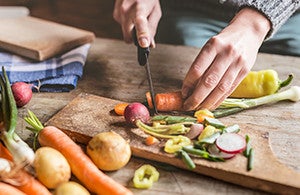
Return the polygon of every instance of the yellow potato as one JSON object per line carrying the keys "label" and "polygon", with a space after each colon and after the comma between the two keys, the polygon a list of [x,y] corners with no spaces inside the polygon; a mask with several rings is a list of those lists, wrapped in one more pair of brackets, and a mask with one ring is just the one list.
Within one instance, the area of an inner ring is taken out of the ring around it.
{"label": "yellow potato", "polygon": [[115,132],[111,131],[109,132],[103,132],[96,135],[92,138],[88,144],[87,149],[87,153],[98,168],[105,171],[112,171],[117,170],[123,167],[127,164],[130,159],[131,155],[131,151],[129,143],[120,135]]}
{"label": "yellow potato", "polygon": [[58,151],[50,147],[41,147],[36,151],[35,155],[34,166],[38,180],[42,183],[48,188],[53,189],[57,187],[61,183],[69,181],[69,180],[71,176],[71,170],[70,166],[64,156]]}
{"label": "yellow potato", "polygon": [[90,195],[90,192],[89,194],[88,190],[78,183],[73,181],[68,181],[70,182],[65,182],[61,184],[55,189],[54,194],[55,195]]}

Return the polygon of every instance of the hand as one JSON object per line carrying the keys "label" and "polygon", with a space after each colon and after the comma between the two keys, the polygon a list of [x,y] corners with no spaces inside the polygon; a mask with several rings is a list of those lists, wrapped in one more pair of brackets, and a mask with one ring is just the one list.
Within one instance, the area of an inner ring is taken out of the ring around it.
{"label": "hand", "polygon": [[113,14],[114,19],[121,25],[124,39],[125,42],[130,43],[132,42],[132,31],[134,27],[136,28],[137,36],[138,41],[140,46],[145,48],[150,46],[155,47],[154,37],[156,33],[157,27],[162,14],[160,5],[159,0],[116,0],[115,3]]}
{"label": "hand", "polygon": [[203,47],[191,66],[183,82],[182,91],[183,98],[187,98],[184,103],[184,110],[190,110],[201,109],[206,108],[212,110],[218,107],[226,97],[228,97],[251,69],[255,62],[258,50],[270,29],[270,21],[261,14],[253,9],[247,8],[243,8],[233,19],[230,24],[217,35],[211,38]]}

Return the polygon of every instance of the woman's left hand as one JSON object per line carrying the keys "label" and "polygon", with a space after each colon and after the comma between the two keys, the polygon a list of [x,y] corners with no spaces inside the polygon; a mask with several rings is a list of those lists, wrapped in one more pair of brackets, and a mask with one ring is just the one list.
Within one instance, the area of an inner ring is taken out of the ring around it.
{"label": "woman's left hand", "polygon": [[264,40],[271,27],[268,19],[256,10],[248,8],[244,8],[234,17],[230,24],[217,35],[211,38],[203,47],[191,66],[183,82],[182,91],[183,98],[187,98],[184,103],[184,110],[194,110],[202,108],[206,108],[212,110],[218,107],[226,97],[228,97],[251,69],[255,62],[259,48]]}

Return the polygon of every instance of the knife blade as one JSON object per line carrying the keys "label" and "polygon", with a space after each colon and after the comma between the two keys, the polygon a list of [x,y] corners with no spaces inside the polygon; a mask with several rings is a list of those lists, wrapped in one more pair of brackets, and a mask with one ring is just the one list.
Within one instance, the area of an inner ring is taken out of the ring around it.
{"label": "knife blade", "polygon": [[137,52],[138,62],[140,66],[144,66],[146,70],[148,83],[151,97],[151,99],[155,115],[156,114],[158,114],[157,108],[155,100],[155,96],[153,84],[152,78],[149,61],[150,48],[148,47],[144,48],[139,45],[136,34],[136,30],[134,27],[132,36],[133,38],[134,44],[135,44],[137,48]]}

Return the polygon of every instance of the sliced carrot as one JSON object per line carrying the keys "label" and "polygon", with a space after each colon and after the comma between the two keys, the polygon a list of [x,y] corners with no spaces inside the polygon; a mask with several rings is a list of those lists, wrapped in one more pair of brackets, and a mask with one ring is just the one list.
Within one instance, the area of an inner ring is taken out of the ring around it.
{"label": "sliced carrot", "polygon": [[[31,175],[24,170],[22,169],[17,172],[17,173],[13,175],[13,178],[9,178],[17,184],[13,186],[15,187],[15,188],[27,194],[33,195],[37,195],[41,194],[46,195],[51,195],[50,191],[41,183]],[[11,161],[13,160],[12,156],[8,150],[0,143],[0,157],[8,160]]]}
{"label": "sliced carrot", "polygon": [[120,194],[121,195],[131,195],[132,193],[129,189],[118,183],[101,171],[100,171],[87,155],[84,152],[79,145],[78,145],[69,137],[65,133],[59,129],[53,126],[45,126],[39,133],[38,139],[40,144],[43,146],[47,146],[52,147],[61,152],[65,157],[69,163],[71,167],[72,172],[89,190],[97,194],[110,195]]}
{"label": "sliced carrot", "polygon": [[26,195],[25,193],[19,190],[13,186],[11,185],[0,181],[0,190],[1,194],[6,195]]}
{"label": "sliced carrot", "polygon": [[[156,94],[155,96],[155,100],[156,106],[158,111],[182,111],[183,107],[183,99],[180,91],[174,91],[176,92],[160,93]],[[147,102],[149,106],[149,108],[153,108],[153,104],[152,104],[150,92],[147,92],[146,95]]]}
{"label": "sliced carrot", "polygon": [[153,136],[149,135],[150,136],[147,136],[145,140],[145,144],[149,146],[152,145],[159,143],[159,140]]}
{"label": "sliced carrot", "polygon": [[128,103],[119,103],[115,105],[114,110],[117,115],[124,116],[124,113],[125,109],[128,105]]}
{"label": "sliced carrot", "polygon": [[150,92],[146,92],[146,98],[148,105],[149,108],[152,109],[153,109],[152,99],[151,96]]}

